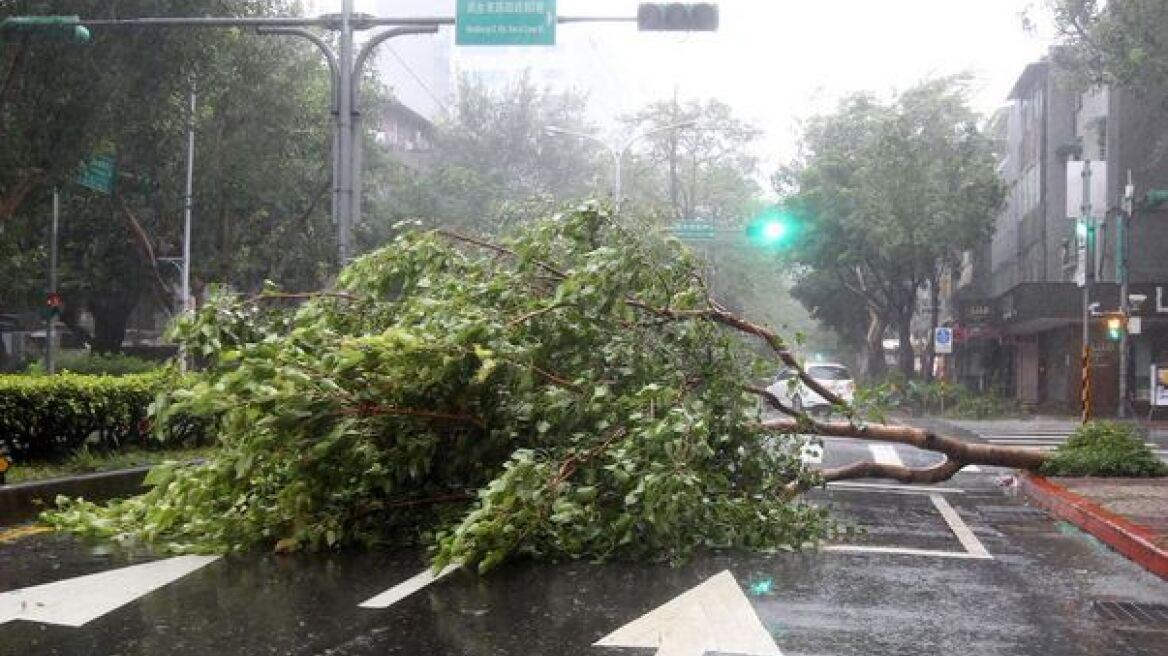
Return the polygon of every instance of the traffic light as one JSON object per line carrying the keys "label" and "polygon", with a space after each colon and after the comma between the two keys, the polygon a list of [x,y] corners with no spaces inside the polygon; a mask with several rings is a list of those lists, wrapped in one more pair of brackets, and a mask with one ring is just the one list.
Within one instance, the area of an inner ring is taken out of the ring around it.
{"label": "traffic light", "polygon": [[746,231],[749,241],[756,246],[764,247],[779,248],[787,246],[794,240],[798,231],[798,223],[793,214],[783,208],[772,208],[752,220],[747,226]]}
{"label": "traffic light", "polygon": [[1122,337],[1123,332],[1122,317],[1118,316],[1112,316],[1107,318],[1107,330],[1108,338],[1112,341],[1119,341]]}
{"label": "traffic light", "polygon": [[717,31],[719,23],[719,7],[713,3],[675,3],[643,3],[639,5],[637,17],[638,29],[642,31]]}
{"label": "traffic light", "polygon": [[63,300],[59,293],[55,292],[49,292],[46,296],[46,308],[47,312],[50,317],[57,317],[61,315],[63,306]]}
{"label": "traffic light", "polygon": [[54,15],[52,16],[16,16],[3,19],[0,23],[0,33],[10,33],[43,34],[47,36],[53,36],[71,38],[77,42],[87,42],[91,37],[88,29],[80,23],[80,17],[75,15]]}
{"label": "traffic light", "polygon": [[1158,209],[1165,204],[1168,204],[1168,190],[1159,189],[1151,190],[1144,194],[1139,205],[1141,209],[1148,210],[1153,210]]}

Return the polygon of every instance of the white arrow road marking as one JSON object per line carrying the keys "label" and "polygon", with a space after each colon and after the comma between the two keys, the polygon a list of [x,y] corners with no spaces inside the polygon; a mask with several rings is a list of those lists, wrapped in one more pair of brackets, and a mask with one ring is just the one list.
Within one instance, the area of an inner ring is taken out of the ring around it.
{"label": "white arrow road marking", "polygon": [[358,607],[378,609],[386,608],[457,570],[461,566],[458,564],[450,564],[436,574],[428,569],[361,603]]}
{"label": "white arrow road marking", "polygon": [[74,627],[79,627],[215,561],[219,556],[187,555],[15,590],[0,594],[0,625],[13,620],[23,620]]}
{"label": "white arrow road marking", "polygon": [[709,651],[727,652],[749,656],[782,656],[781,652],[763,625],[731,573],[723,571],[596,642],[594,646],[656,648],[656,656],[701,656]]}

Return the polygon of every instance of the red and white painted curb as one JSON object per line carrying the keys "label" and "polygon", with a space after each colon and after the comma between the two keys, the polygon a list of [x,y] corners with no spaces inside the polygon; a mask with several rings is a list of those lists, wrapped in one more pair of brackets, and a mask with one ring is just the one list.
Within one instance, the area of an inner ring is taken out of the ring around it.
{"label": "red and white painted curb", "polygon": [[1019,476],[1021,489],[1035,504],[1047,510],[1057,517],[1077,526],[1152,573],[1168,581],[1168,550],[1156,543],[1160,536],[1153,529],[1130,521],[1061,486],[1039,475],[1025,472]]}

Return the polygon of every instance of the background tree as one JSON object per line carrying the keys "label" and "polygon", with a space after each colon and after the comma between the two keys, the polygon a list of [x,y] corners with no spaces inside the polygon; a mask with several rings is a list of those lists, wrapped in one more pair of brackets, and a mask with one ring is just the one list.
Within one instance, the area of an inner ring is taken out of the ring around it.
{"label": "background tree", "polygon": [[1145,90],[1162,89],[1168,81],[1168,41],[1163,37],[1168,31],[1168,4],[1160,0],[1127,0],[1108,2],[1096,0],[1051,0],[1049,7],[1057,29],[1061,47],[1054,51],[1056,61],[1065,68],[1075,72],[1094,84],[1114,85]]}
{"label": "background tree", "polygon": [[401,219],[419,219],[431,225],[441,225],[481,234],[496,234],[512,224],[538,216],[565,201],[592,195],[598,185],[607,184],[594,149],[574,138],[546,133],[550,125],[588,133],[585,95],[539,88],[525,72],[502,87],[492,87],[476,77],[462,77],[451,113],[436,122],[432,151],[421,170],[412,170],[383,157],[371,165],[372,176],[380,175],[387,188],[384,202],[372,208],[362,238],[369,247],[381,244],[393,234],[392,226]]}
{"label": "background tree", "polygon": [[626,171],[628,195],[640,206],[660,210],[671,220],[702,220],[724,226],[741,224],[757,206],[757,199],[761,190],[756,179],[758,163],[752,152],[761,133],[758,129],[734,116],[729,106],[715,99],[681,103],[674,99],[651,103],[623,120],[629,134],[641,133],[687,122],[691,127],[652,133],[635,146]]}
{"label": "background tree", "polygon": [[776,188],[800,208],[808,225],[800,244],[790,252],[798,263],[835,279],[834,283],[862,298],[870,310],[867,351],[870,364],[882,350],[883,325],[894,328],[900,342],[898,366],[906,376],[913,375],[912,321],[917,311],[919,293],[923,288],[938,289],[941,276],[960,254],[988,236],[1004,193],[995,173],[990,140],[977,129],[977,116],[967,105],[967,77],[961,76],[924,81],[885,104],[865,93],[844,99],[835,113],[810,119],[803,134],[801,158],[775,178]]}
{"label": "background tree", "polygon": [[[0,155],[0,222],[13,257],[0,258],[0,275],[17,282],[0,293],[0,306],[29,307],[42,293],[46,270],[48,198],[52,186],[62,187],[61,287],[66,301],[65,320],[79,337],[101,352],[120,348],[130,315],[144,297],[160,308],[170,308],[177,280],[174,270],[159,267],[158,258],[180,255],[188,91],[193,80],[198,87],[193,283],[215,281],[255,290],[269,277],[293,288],[318,286],[330,266],[332,234],[328,221],[328,81],[318,53],[307,44],[235,30],[96,29],[87,45],[30,34],[5,35],[0,125],[6,147]],[[273,15],[299,12],[299,3],[179,0],[171,2],[15,2],[3,7],[3,14],[75,14],[102,17],[153,15]],[[71,184],[78,165],[101,152],[118,161],[114,192],[107,197]],[[78,322],[83,310],[93,316],[92,334]]]}

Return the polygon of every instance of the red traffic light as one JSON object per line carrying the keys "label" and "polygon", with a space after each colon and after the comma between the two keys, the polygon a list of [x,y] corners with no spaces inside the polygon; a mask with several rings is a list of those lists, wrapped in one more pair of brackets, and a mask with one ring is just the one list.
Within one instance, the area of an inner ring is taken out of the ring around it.
{"label": "red traffic light", "polygon": [[63,300],[59,293],[55,292],[49,292],[46,297],[46,305],[51,308],[59,308],[63,306]]}

